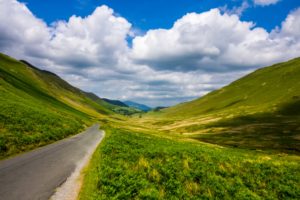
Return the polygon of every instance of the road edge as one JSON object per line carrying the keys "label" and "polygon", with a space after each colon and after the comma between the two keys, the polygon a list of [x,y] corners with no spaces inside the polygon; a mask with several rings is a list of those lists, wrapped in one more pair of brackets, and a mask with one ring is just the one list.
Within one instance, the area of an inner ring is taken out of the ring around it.
{"label": "road edge", "polygon": [[93,154],[98,146],[102,141],[105,136],[105,131],[103,130],[98,130],[103,133],[101,138],[98,139],[100,140],[95,140],[94,144],[90,146],[89,150],[88,151],[84,157],[78,162],[75,169],[72,173],[61,186],[56,189],[54,194],[50,197],[50,200],[77,200],[83,183],[83,176],[82,172],[89,163],[91,159]]}

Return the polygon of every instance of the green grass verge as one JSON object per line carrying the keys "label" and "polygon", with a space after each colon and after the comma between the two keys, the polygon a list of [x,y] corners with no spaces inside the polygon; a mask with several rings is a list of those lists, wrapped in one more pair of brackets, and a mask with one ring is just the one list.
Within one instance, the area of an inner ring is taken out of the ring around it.
{"label": "green grass verge", "polygon": [[86,172],[83,187],[79,199],[85,200],[104,199],[298,199],[300,195],[300,168],[299,157],[295,156],[268,154],[254,151],[226,148],[205,144],[168,139],[138,132],[129,131],[125,129],[106,127],[106,138],[97,149]]}

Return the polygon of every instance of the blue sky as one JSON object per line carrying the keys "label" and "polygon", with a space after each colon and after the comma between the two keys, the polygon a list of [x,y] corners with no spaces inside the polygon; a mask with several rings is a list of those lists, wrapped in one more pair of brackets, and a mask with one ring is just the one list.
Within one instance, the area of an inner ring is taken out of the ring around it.
{"label": "blue sky", "polygon": [[[245,0],[163,0],[42,0],[23,0],[20,2],[25,2],[31,11],[38,17],[43,19],[49,24],[54,21],[63,19],[68,20],[71,15],[85,16],[89,15],[97,6],[106,5],[113,9],[118,14],[126,18],[134,27],[145,31],[150,29],[163,28],[170,28],[177,19],[190,12],[195,12],[199,13],[227,5],[229,9],[235,7],[239,7]],[[257,26],[261,26],[269,31],[282,22],[290,11],[300,6],[300,0],[282,0],[273,5],[267,6],[259,6],[255,5],[249,0],[250,5],[241,16],[241,20],[251,21],[255,22]]]}
{"label": "blue sky", "polygon": [[0,51],[18,59],[24,59],[38,67],[56,73],[72,84],[86,91],[93,92],[99,96],[112,99],[131,100],[153,106],[168,106],[197,98],[223,86],[259,68],[300,56],[300,0],[294,0],[151,0],[0,0]]}

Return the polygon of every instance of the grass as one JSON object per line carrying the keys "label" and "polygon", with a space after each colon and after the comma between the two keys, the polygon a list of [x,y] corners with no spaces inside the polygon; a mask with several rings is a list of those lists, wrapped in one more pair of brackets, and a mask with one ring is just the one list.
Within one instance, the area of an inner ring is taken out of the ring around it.
{"label": "grass", "polygon": [[279,115],[274,116],[273,114],[256,114],[252,115],[249,115],[219,120],[214,122],[203,124],[197,124],[181,128],[180,132],[192,132],[192,134],[185,136],[206,142],[222,145],[231,146],[242,148],[266,150],[271,150],[281,152],[299,154],[300,152],[300,119],[298,116],[290,117]]}
{"label": "grass", "polygon": [[120,125],[106,126],[106,137],[96,151],[86,172],[84,183],[79,199],[87,200],[102,199],[298,199],[300,195],[300,160],[298,156],[291,156],[284,154],[276,154],[222,147],[196,142],[183,141],[174,138],[170,139],[161,136],[160,133],[146,134],[142,131],[135,131],[128,129],[129,125],[121,127]]}
{"label": "grass", "polygon": [[0,53],[0,159],[6,158],[15,154],[33,149],[37,147],[45,145],[64,138],[79,132],[98,118],[104,117],[111,113],[108,109],[86,97],[82,91],[70,85],[53,73],[41,70],[23,63]]}
{"label": "grass", "polygon": [[[33,67],[0,54],[0,159],[50,143],[76,133],[95,120],[101,120],[107,133],[104,140],[96,151],[87,170],[80,198],[85,200],[92,199],[299,199],[300,191],[299,125],[300,92],[300,58],[259,70],[219,90],[215,91],[200,99],[145,115],[140,113],[128,118],[113,114],[115,107],[107,105],[95,95],[86,93],[72,86],[54,74]],[[132,110],[116,110],[129,115]]]}
{"label": "grass", "polygon": [[36,102],[28,97],[26,100],[13,97],[7,92],[2,92],[0,89],[0,111],[1,109],[0,118],[0,158],[4,158],[8,156],[38,147],[77,133],[84,128],[87,123],[87,118],[79,117],[81,116],[72,115],[67,111],[54,109],[53,107],[44,105],[39,102]]}
{"label": "grass", "polygon": [[[4,158],[12,155],[38,147],[77,133],[90,123],[89,115],[81,112],[73,108],[38,90],[34,90],[34,88],[30,94],[30,86],[24,83],[20,82],[20,86],[28,87],[27,92],[25,88],[19,89],[12,85],[0,78],[0,158]],[[8,78],[7,74],[4,78]]]}
{"label": "grass", "polygon": [[99,199],[299,199],[300,195],[300,120],[299,116],[300,82],[300,58],[261,69],[242,78],[225,87],[196,100],[165,109],[135,116],[126,120],[110,119],[105,121],[106,138],[96,151],[86,172],[84,183],[79,199],[90,200]]}
{"label": "grass", "polygon": [[281,63],[268,67],[262,68],[230,84],[229,85],[190,102],[183,103],[166,109],[164,109],[157,113],[153,112],[152,115],[159,117],[165,117],[177,119],[184,119],[209,114],[233,114],[237,115],[244,114],[242,115],[260,112],[268,112],[280,109],[288,104],[293,103],[298,99],[298,112],[299,114],[300,82],[300,57],[287,62]]}
{"label": "grass", "polygon": [[282,152],[299,154],[300,152],[300,82],[300,57],[290,61],[263,68],[256,71],[218,90],[212,92],[198,99],[165,109],[147,114],[140,119],[134,119],[140,124],[146,126],[150,129],[155,129],[159,130],[165,134],[170,134],[216,144],[235,147],[251,149],[270,150],[278,152]]}
{"label": "grass", "polygon": [[141,118],[136,117],[128,120],[133,124],[145,127],[150,130],[158,130],[161,134],[183,139],[191,139],[225,146],[229,146],[237,148],[271,151],[279,153],[290,153],[300,155],[300,117],[297,115],[284,115],[280,112],[274,113],[257,113],[246,115],[230,115],[226,116],[211,114],[213,115],[205,115],[193,118],[181,120],[175,120],[171,118],[153,117],[145,116]]}

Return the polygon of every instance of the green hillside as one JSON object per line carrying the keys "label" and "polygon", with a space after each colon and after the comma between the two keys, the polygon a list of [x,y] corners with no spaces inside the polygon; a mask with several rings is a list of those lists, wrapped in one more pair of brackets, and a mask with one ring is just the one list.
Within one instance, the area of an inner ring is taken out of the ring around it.
{"label": "green hillside", "polygon": [[172,107],[163,110],[162,114],[166,116],[175,116],[180,118],[191,117],[199,115],[214,113],[229,113],[233,112],[242,114],[246,113],[267,112],[271,112],[282,109],[287,109],[285,112],[289,112],[288,109],[289,106],[298,106],[297,113],[289,113],[290,114],[300,114],[300,58],[298,58],[293,60],[260,69],[234,82],[227,86],[212,92],[203,97],[190,102],[185,103]]}
{"label": "green hillside", "polygon": [[68,135],[77,133],[85,127],[97,119],[102,118],[113,113],[109,108],[105,107],[106,103],[101,101],[95,102],[82,91],[72,86],[56,75],[50,72],[38,69],[24,61],[21,62],[0,53],[0,158],[1,158],[34,148],[38,146],[44,145],[68,136]]}
{"label": "green hillside", "polygon": [[[26,74],[20,79],[28,78],[34,84],[38,86],[46,93],[52,96],[70,106],[89,114],[97,116],[100,114],[106,114],[113,113],[104,105],[106,105],[104,101],[100,101],[96,102],[87,95],[87,93],[71,85],[52,72],[41,70],[33,66],[24,60],[20,62],[24,63],[28,70],[32,71],[35,74]],[[9,70],[9,66],[5,68]],[[13,67],[15,66],[10,66]]]}
{"label": "green hillside", "polygon": [[287,62],[278,64],[260,69],[222,88],[193,101],[180,104],[176,106],[164,109],[157,112],[153,112],[146,116],[140,121],[143,123],[149,123],[155,128],[169,132],[175,132],[180,135],[191,138],[207,142],[246,148],[257,149],[273,149],[288,152],[300,152],[300,57]]}

